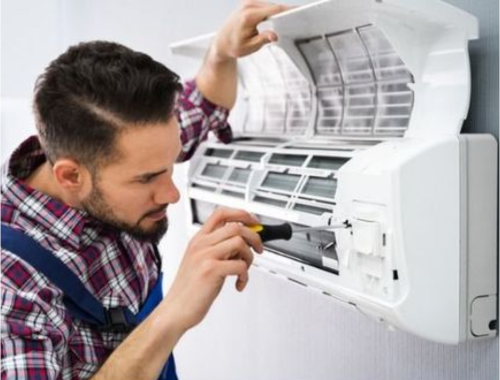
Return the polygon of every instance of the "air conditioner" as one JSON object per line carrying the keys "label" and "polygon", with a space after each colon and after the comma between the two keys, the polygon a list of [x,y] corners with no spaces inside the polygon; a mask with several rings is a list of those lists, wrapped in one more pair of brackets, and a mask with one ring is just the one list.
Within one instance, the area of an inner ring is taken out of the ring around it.
{"label": "air conditioner", "polygon": [[[476,17],[438,0],[336,0],[313,3],[270,18],[262,27],[275,30],[280,41],[238,61],[240,92],[235,114],[240,116],[232,126],[240,137],[228,145],[212,141],[203,144],[192,159],[188,181],[193,224],[202,224],[218,205],[242,208],[259,215],[264,223],[290,222],[296,226],[325,226],[347,221],[349,228],[294,235],[291,240],[267,242],[264,254],[255,258],[257,268],[316,290],[375,319],[430,340],[451,344],[497,335],[497,142],[490,134],[459,134],[469,106],[470,74],[467,42],[479,36]],[[202,59],[213,36],[209,35],[172,45],[172,52]]]}

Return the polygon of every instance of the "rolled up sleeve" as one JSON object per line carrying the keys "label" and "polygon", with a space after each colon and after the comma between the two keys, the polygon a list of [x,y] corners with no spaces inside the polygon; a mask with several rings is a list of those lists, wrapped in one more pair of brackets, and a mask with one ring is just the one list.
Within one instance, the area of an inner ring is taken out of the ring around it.
{"label": "rolled up sleeve", "polygon": [[182,94],[179,99],[176,112],[180,127],[181,139],[183,147],[177,161],[182,162],[191,158],[199,144],[207,139],[209,132],[212,131],[219,140],[224,143],[229,143],[232,139],[232,131],[228,122],[229,110],[213,103],[204,97],[197,88],[194,79],[186,83]]}

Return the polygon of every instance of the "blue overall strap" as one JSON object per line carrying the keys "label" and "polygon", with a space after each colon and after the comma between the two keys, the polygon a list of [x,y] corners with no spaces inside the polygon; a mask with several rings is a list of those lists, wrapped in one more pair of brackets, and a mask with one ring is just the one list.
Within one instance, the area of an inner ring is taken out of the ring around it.
{"label": "blue overall strap", "polygon": [[[163,274],[161,271],[155,285],[152,290],[149,294],[140,311],[136,316],[138,323],[140,323],[149,316],[149,315],[163,299],[162,282],[163,284]],[[173,353],[168,359],[163,368],[158,380],[178,380],[175,362]]]}
{"label": "blue overall strap", "polygon": [[50,251],[44,248],[36,241],[18,229],[13,228],[2,223],[1,228],[1,246],[22,259],[46,276],[51,282],[63,292],[63,302],[74,319],[82,320],[96,326],[100,330],[104,331],[125,332],[129,331],[137,325],[136,318],[128,308],[121,307],[106,309],[88,290],[75,274],[59,259]]}

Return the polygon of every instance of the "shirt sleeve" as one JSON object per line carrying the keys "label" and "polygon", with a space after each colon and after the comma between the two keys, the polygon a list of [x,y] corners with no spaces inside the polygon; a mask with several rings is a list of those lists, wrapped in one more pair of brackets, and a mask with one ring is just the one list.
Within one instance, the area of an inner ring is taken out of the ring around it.
{"label": "shirt sleeve", "polygon": [[181,132],[182,150],[177,160],[178,162],[182,162],[191,158],[199,144],[207,139],[209,133],[211,130],[222,143],[229,143],[232,139],[232,130],[227,120],[229,115],[229,110],[223,107],[214,104],[204,97],[197,88],[194,79],[186,83],[178,102],[178,106],[176,110]]}
{"label": "shirt sleeve", "polygon": [[20,379],[26,379],[53,380],[61,378],[61,352],[65,349],[69,332],[69,328],[63,315],[58,310],[56,299],[61,297],[54,291],[47,288],[42,288],[34,292],[21,290],[17,287],[12,287],[17,278],[22,278],[24,274],[22,266],[16,269],[12,267],[7,277],[5,271],[2,276],[1,297],[1,380]]}

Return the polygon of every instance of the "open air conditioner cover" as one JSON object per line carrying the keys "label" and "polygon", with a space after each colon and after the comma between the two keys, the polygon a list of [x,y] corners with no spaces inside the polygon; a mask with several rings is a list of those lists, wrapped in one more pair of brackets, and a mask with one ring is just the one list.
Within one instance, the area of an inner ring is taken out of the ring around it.
{"label": "open air conditioner cover", "polygon": [[[260,216],[264,223],[290,222],[295,226],[327,226],[348,220],[350,228],[294,235],[290,241],[276,241],[266,244],[266,252],[254,261],[259,268],[310,287],[368,315],[425,338],[441,342],[452,343],[495,335],[496,306],[496,143],[491,137],[459,135],[469,106],[470,80],[468,40],[478,38],[478,25],[474,17],[441,1],[427,0],[332,0],[309,4],[272,17],[260,27],[277,31],[278,42],[238,61],[240,91],[235,113],[239,115],[232,127],[243,138],[226,145],[212,141],[201,145],[191,163],[189,177],[189,193],[193,222],[201,225],[218,205],[243,208]],[[209,35],[172,45],[173,52],[202,59],[213,36]]]}

